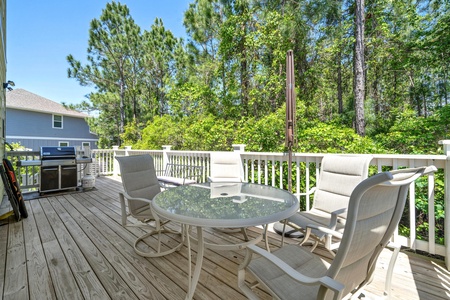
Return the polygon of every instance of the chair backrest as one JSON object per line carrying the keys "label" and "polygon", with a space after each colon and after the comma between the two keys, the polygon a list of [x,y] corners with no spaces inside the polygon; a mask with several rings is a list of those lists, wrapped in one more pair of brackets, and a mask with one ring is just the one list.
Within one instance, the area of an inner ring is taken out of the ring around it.
{"label": "chair backrest", "polygon": [[[156,175],[153,159],[150,155],[146,154],[145,155],[123,156],[117,156],[116,158],[119,163],[122,182],[124,190],[128,195],[134,198],[142,198],[152,200],[157,193],[162,192]],[[145,208],[149,208],[149,203],[142,201],[129,201],[129,209],[131,213],[137,212]]]}
{"label": "chair backrest", "polygon": [[325,155],[321,163],[320,171],[315,193],[313,207],[314,208],[330,213],[336,210],[348,207],[349,197],[356,186],[362,181],[368,177],[368,168],[373,156],[369,155],[333,155]]}
{"label": "chair backrest", "polygon": [[[401,218],[410,185],[420,176],[436,171],[435,166],[399,170],[377,174],[359,183],[352,193],[350,198],[346,223],[340,247],[328,271],[328,275],[345,285],[343,295],[347,294],[371,277],[377,258],[392,236]],[[325,288],[321,287],[318,298],[331,298],[330,293]]]}
{"label": "chair backrest", "polygon": [[212,152],[210,157],[211,165],[209,180],[213,182],[219,182],[217,181],[228,182],[244,182],[244,171],[242,161],[239,152]]}

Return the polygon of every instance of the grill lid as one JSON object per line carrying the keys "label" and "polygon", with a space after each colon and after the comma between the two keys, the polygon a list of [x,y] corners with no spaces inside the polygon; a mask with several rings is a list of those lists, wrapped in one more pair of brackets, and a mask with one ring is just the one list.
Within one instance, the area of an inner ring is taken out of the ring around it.
{"label": "grill lid", "polygon": [[74,158],[76,157],[76,154],[75,147],[71,146],[59,147],[51,147],[47,146],[45,147],[41,147],[41,158],[42,160],[49,159]]}

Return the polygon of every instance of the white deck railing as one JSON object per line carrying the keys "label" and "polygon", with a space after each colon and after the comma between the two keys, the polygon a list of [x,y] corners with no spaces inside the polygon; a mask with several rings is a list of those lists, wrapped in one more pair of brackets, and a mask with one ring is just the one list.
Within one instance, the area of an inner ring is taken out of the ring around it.
{"label": "white deck railing", "polygon": [[[444,182],[444,191],[438,193],[439,203],[444,203],[444,208],[450,208],[450,141],[440,141],[443,146],[444,154],[440,155],[412,155],[374,154],[371,162],[370,175],[378,172],[406,167],[416,167],[428,165],[433,165],[438,168],[438,172],[420,181],[420,187],[418,183],[411,185],[408,206],[409,215],[405,223],[409,228],[409,236],[402,236],[397,233],[393,238],[394,242],[409,248],[443,256],[446,260],[447,268],[450,269],[450,244],[443,245],[436,242],[436,222],[442,222],[442,218],[437,220],[435,213],[436,189],[442,190],[442,181],[434,178],[441,178]],[[202,178],[205,182],[210,173],[210,151],[173,151],[170,146],[163,146],[163,150],[132,150],[130,146],[122,149],[92,150],[93,164],[91,170],[96,175],[119,175],[119,168],[114,156],[133,155],[147,153],[153,156],[156,169],[161,175],[167,163],[201,166],[203,171]],[[287,189],[288,153],[245,152],[244,145],[234,145],[236,151],[240,152],[244,167],[246,179],[250,182],[274,186]],[[302,209],[308,210],[311,205],[312,196],[307,193],[315,185],[321,160],[325,154],[293,153],[292,160],[292,192],[299,198]],[[426,198],[428,206],[428,239],[419,239],[416,233],[417,231],[416,201],[419,197]],[[444,241],[450,241],[450,230],[444,230]],[[444,228],[450,228],[450,217],[445,220]]]}

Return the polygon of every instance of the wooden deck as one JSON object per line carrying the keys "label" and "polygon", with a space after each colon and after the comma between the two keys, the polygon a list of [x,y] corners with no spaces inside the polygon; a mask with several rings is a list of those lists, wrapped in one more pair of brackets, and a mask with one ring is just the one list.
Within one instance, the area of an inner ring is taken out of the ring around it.
{"label": "wooden deck", "polygon": [[[0,229],[0,299],[184,299],[187,289],[187,248],[161,258],[144,258],[137,255],[132,246],[136,237],[142,233],[142,229],[130,227],[124,228],[120,225],[120,207],[118,199],[118,192],[121,188],[120,182],[108,177],[97,178],[95,190],[81,192],[72,192],[50,195],[27,201],[29,217],[17,223],[11,218],[4,220]],[[393,281],[392,299],[450,299],[450,273],[445,269],[443,261],[435,260],[402,251],[396,264]],[[200,281],[195,293],[195,299],[245,299],[237,287],[237,268],[243,257],[244,251],[216,251],[206,250]],[[390,256],[390,250],[385,250],[380,258],[374,280],[366,289],[367,298],[377,298],[383,294],[385,272]],[[205,232],[205,238],[212,241],[234,241],[241,238],[241,234],[225,234],[212,229]],[[278,248],[280,236],[271,232],[270,239],[272,249]],[[264,291],[258,291],[262,299],[271,299]],[[165,242],[169,244],[176,243],[172,237],[165,237]],[[252,228],[249,233],[256,236],[260,228]]]}

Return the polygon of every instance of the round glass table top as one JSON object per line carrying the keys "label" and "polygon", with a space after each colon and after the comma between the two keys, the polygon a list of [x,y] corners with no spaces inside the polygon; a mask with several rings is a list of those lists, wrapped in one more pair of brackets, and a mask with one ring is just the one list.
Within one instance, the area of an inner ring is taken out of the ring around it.
{"label": "round glass table top", "polygon": [[290,217],[299,209],[298,199],[288,191],[269,186],[249,183],[202,183],[204,184],[186,185],[166,190],[156,195],[152,202],[152,208],[159,216],[188,225],[212,227],[240,227],[253,226],[271,223]]}

